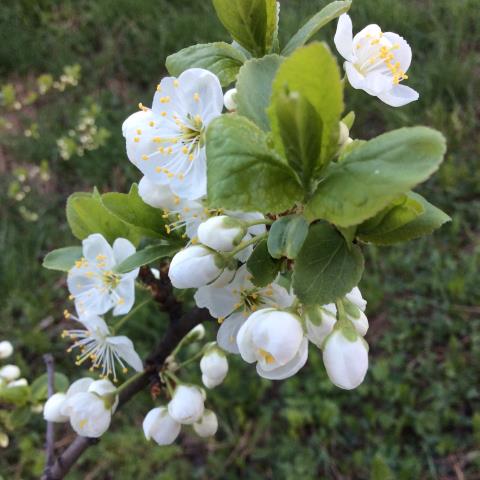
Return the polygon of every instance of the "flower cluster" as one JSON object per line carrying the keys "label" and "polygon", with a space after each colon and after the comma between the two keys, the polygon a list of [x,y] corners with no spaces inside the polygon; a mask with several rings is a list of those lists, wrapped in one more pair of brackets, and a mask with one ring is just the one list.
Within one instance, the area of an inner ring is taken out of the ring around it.
{"label": "flower cluster", "polygon": [[48,399],[44,406],[44,417],[46,421],[58,423],[64,423],[69,421],[72,427],[78,435],[93,438],[99,438],[109,427],[111,422],[111,418],[118,404],[118,397],[116,393],[116,388],[109,380],[105,379],[95,381],[91,378],[86,377],[75,381],[69,388],[66,393],[55,393]]}
{"label": "flower cluster", "polygon": [[[368,372],[367,303],[358,287],[365,266],[360,244],[369,242],[387,245],[430,233],[449,217],[411,190],[438,168],[445,150],[443,136],[424,126],[397,130],[367,141],[351,139],[354,111],[344,116],[343,83],[336,60],[323,44],[306,45],[314,18],[281,51],[274,26],[280,11],[274,2],[265,2],[266,30],[255,20],[259,35],[241,34],[244,21],[234,31],[234,44],[216,43],[190,47],[169,57],[166,65],[171,74],[158,84],[150,107],[142,105],[121,125],[128,158],[143,175],[127,194],[83,194],[72,199],[66,207],[73,233],[83,240],[81,257],[77,246],[54,253],[51,269],[69,265],[67,284],[77,313],[64,312],[66,318],[80,323],[82,328],[64,330],[63,336],[71,339],[77,366],[89,361],[91,372],[98,369],[101,379],[84,378],[73,383],[66,393],[54,393],[44,406],[46,421],[69,422],[80,436],[99,437],[108,429],[122,390],[135,376],[116,388],[118,366],[124,375],[129,367],[152,380],[152,396],[164,395],[167,402],[150,410],[143,420],[144,437],[164,446],[175,441],[183,426],[191,425],[199,437],[212,437],[218,429],[217,414],[205,408],[206,389],[180,380],[180,371],[197,360],[203,386],[210,390],[223,383],[229,371],[228,354],[237,355],[265,379],[282,380],[297,374],[307,363],[310,347],[320,350],[327,376],[336,387],[348,390],[359,387]],[[418,99],[418,93],[404,84],[413,53],[403,37],[370,24],[353,37],[351,18],[345,13],[351,2],[333,2],[319,18],[339,18],[334,44],[345,60],[344,67],[349,84],[397,108]],[[178,298],[193,302],[219,322],[215,341],[198,346],[206,331],[200,324],[182,339],[171,334],[172,350],[161,366],[149,361],[146,373],[131,340],[116,333],[134,313],[135,283],[142,266],[141,278],[161,305],[174,317]],[[232,14],[227,0],[214,2],[221,21]],[[148,266],[159,259],[163,262],[159,271]],[[78,253],[72,267],[71,251]]]}

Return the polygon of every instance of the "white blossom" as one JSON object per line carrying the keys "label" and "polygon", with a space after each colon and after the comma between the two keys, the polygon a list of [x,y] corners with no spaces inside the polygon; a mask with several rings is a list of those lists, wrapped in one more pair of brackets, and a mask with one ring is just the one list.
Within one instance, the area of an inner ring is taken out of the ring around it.
{"label": "white blossom", "polygon": [[8,382],[12,382],[20,377],[21,372],[19,367],[15,365],[10,364],[3,366],[0,370],[0,378],[1,378]]}
{"label": "white blossom", "polygon": [[224,94],[224,102],[225,108],[229,111],[233,111],[237,109],[236,97],[237,91],[237,90],[238,89],[234,88],[229,90]]}
{"label": "white blossom", "polygon": [[14,349],[13,348],[12,344],[8,341],[5,340],[0,342],[0,359],[4,359],[10,357],[12,354]]}
{"label": "white blossom", "polygon": [[3,432],[0,432],[0,448],[7,448],[9,445],[9,438],[7,434]]}
{"label": "white blossom", "polygon": [[64,423],[69,421],[69,417],[61,413],[66,400],[66,393],[55,393],[49,397],[44,406],[43,411],[43,415],[45,420],[51,422],[60,423]]}
{"label": "white blossom", "polygon": [[204,412],[204,398],[201,390],[197,386],[182,385],[178,385],[175,390],[172,398],[168,405],[168,411],[171,417],[176,421],[182,424],[192,424],[198,421],[202,416]]}
{"label": "white blossom", "polygon": [[331,381],[340,388],[349,390],[358,387],[363,381],[368,369],[368,346],[364,339],[352,329],[337,329],[326,339],[323,351],[323,361],[328,375]]}
{"label": "white blossom", "polygon": [[24,387],[28,386],[28,380],[25,378],[21,378],[10,382],[7,386],[9,388],[20,387]]}
{"label": "white blossom", "polygon": [[173,286],[177,288],[197,288],[215,282],[216,285],[224,284],[231,280],[235,271],[226,267],[224,259],[219,255],[213,251],[201,245],[194,245],[186,248],[177,253],[172,259],[168,274]]}
{"label": "white blossom", "polygon": [[123,123],[122,130],[126,141],[127,153],[130,160],[155,184],[168,185],[175,194],[183,198],[196,199],[206,195],[206,161],[204,132],[209,123],[222,113],[223,105],[223,93],[218,78],[211,72],[197,67],[185,71],[177,78],[169,77],[163,78],[157,88],[151,109],[141,106],[141,111],[133,114]]}
{"label": "white blossom", "polygon": [[228,362],[224,353],[219,349],[215,347],[211,347],[206,352],[201,359],[200,363],[200,367],[202,374],[202,381],[207,388],[213,388],[223,382],[228,372]]}
{"label": "white blossom", "polygon": [[169,414],[167,408],[162,406],[150,410],[143,421],[143,430],[147,440],[153,439],[158,445],[168,445],[173,443],[180,433],[181,428],[181,424],[173,419]]}
{"label": "white blossom", "polygon": [[339,19],[334,40],[337,50],[345,59],[344,67],[349,81],[353,88],[361,89],[378,98],[387,104],[394,107],[400,107],[418,99],[420,95],[415,90],[399,83],[409,78],[406,73],[410,65],[412,57],[411,48],[404,38],[393,32],[383,32],[378,25],[372,24],[367,26],[353,37],[351,18],[346,14],[342,14]]}
{"label": "white blossom", "polygon": [[[128,372],[127,364],[131,366],[135,371],[139,372],[143,370],[143,365],[141,359],[134,348],[133,342],[127,336],[112,336],[106,322],[99,315],[86,314],[79,318],[74,317],[77,321],[83,325],[86,329],[65,330],[62,334],[63,337],[70,337],[74,342],[68,351],[78,348],[80,351],[76,358],[76,364],[80,365],[87,360],[92,361],[91,371],[97,368],[101,368],[100,376],[105,377],[112,375],[114,381],[117,381],[116,365],[118,362],[124,374]],[[72,316],[68,313],[68,317]]]}
{"label": "white blossom", "polygon": [[239,353],[236,338],[238,331],[251,313],[261,308],[267,307],[284,308],[289,307],[295,298],[284,288],[275,282],[262,288],[254,286],[251,280],[251,276],[244,265],[238,269],[232,282],[222,287],[211,285],[199,288],[194,296],[197,306],[207,308],[212,316],[218,319],[221,324],[217,336],[218,345],[223,349],[232,353]]}
{"label": "white blossom", "polygon": [[212,217],[199,225],[198,230],[198,239],[200,243],[218,251],[224,252],[228,252],[234,249],[242,241],[248,231],[244,221],[225,215],[218,216]]}
{"label": "white blossom", "polygon": [[205,409],[203,416],[201,417],[199,421],[193,424],[193,427],[196,433],[201,437],[209,437],[214,436],[218,428],[218,420],[216,415],[212,410]]}
{"label": "white blossom", "polygon": [[[72,427],[78,435],[93,438],[98,438],[109,428],[111,421],[111,417],[118,404],[118,395],[116,395],[116,387],[109,381],[105,379],[96,381],[88,382],[84,379],[76,385],[72,384],[71,390],[67,391],[65,403],[60,409],[60,413],[69,416]],[[87,391],[83,390],[87,386]]]}
{"label": "white blossom", "polygon": [[93,234],[83,240],[83,256],[68,273],[68,287],[74,299],[76,308],[80,315],[89,314],[101,315],[113,308],[113,315],[120,315],[128,313],[134,304],[135,290],[135,280],[138,275],[139,269],[135,269],[125,274],[116,273],[115,268],[128,257],[135,253],[135,248],[128,240],[121,238],[116,239],[112,248],[101,234]]}
{"label": "white blossom", "polygon": [[291,376],[298,372],[305,364],[308,356],[308,341],[304,334],[300,319],[294,314],[270,308],[266,308],[253,313],[241,327],[237,336],[237,341],[241,356],[248,363],[257,363],[257,371],[260,376],[274,380],[280,380]]}

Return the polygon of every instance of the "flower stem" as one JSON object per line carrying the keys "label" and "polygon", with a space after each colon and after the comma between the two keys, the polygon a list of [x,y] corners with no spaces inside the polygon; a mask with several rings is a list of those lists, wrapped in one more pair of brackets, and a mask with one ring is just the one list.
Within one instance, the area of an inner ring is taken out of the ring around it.
{"label": "flower stem", "polygon": [[241,251],[247,247],[265,238],[268,236],[268,232],[265,232],[262,234],[254,237],[247,241],[241,243],[234,249],[226,254],[226,256],[231,257],[229,258],[234,257],[237,253]]}
{"label": "flower stem", "polygon": [[179,370],[189,364],[196,360],[204,354],[204,349],[203,347],[200,351],[195,354],[190,358],[181,363],[176,366],[175,371]]}
{"label": "flower stem", "polygon": [[266,225],[270,225],[274,222],[273,220],[264,218],[265,219],[253,220],[251,221],[246,223],[247,226],[250,227],[252,226],[265,224]]}
{"label": "flower stem", "polygon": [[152,301],[152,298],[149,298],[139,304],[117,322],[111,329],[112,336],[129,320],[129,319],[133,317],[135,313],[148,303]]}
{"label": "flower stem", "polygon": [[134,375],[129,378],[116,389],[115,394],[118,395],[130,384],[134,382],[137,379],[144,374],[144,371],[140,371],[142,372],[138,372]]}

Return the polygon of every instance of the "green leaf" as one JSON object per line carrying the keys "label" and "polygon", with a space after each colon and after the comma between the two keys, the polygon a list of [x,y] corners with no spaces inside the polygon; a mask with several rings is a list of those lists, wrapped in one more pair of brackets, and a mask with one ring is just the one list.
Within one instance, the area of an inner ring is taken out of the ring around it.
{"label": "green leaf", "polygon": [[16,387],[0,387],[0,403],[4,403],[11,404],[17,406],[23,406],[29,401],[30,397],[30,386],[18,386]]}
{"label": "green leaf", "polygon": [[270,122],[266,110],[269,104],[272,90],[272,82],[279,67],[283,60],[280,56],[273,54],[264,57],[260,59],[253,59],[246,62],[240,70],[236,86],[237,90],[235,99],[237,104],[237,112],[253,121],[261,128],[266,131],[270,131]]}
{"label": "green leaf", "polygon": [[100,233],[111,243],[117,238],[128,238],[133,244],[138,244],[139,238],[139,234],[107,209],[103,204],[100,195],[95,191],[94,193],[78,192],[73,194],[68,198],[66,210],[67,220],[74,236],[81,240],[93,233]]}
{"label": "green leaf", "polygon": [[[48,375],[45,373],[38,377],[31,385],[32,399],[36,402],[40,402],[46,400],[48,397]],[[55,371],[54,378],[54,388],[55,392],[66,392],[69,386],[69,381],[67,377],[63,374]]]}
{"label": "green leaf", "polygon": [[176,244],[162,244],[149,246],[137,252],[124,260],[121,264],[117,266],[116,271],[119,273],[126,273],[144,265],[147,265],[163,258],[172,256],[182,248],[183,244],[178,243]]}
{"label": "green leaf", "polygon": [[438,132],[425,126],[399,129],[382,135],[354,149],[341,162],[329,165],[325,172],[325,177],[320,183],[305,211],[306,217],[310,219],[322,218],[342,227],[356,225],[373,216],[385,207],[400,194],[409,190],[417,184],[427,179],[440,166],[446,149],[444,137]]}
{"label": "green leaf", "polygon": [[129,225],[140,234],[143,236],[157,238],[168,238],[165,226],[165,221],[160,210],[150,206],[144,202],[138,193],[138,188],[137,184],[133,184],[128,194],[118,193],[114,192],[103,194],[101,198],[104,206],[121,221]]}
{"label": "green leaf", "polygon": [[66,272],[68,272],[74,265],[76,261],[82,257],[82,246],[72,246],[70,247],[65,247],[51,251],[45,257],[42,264],[44,268]]}
{"label": "green leaf", "polygon": [[32,415],[32,410],[31,406],[23,406],[25,407],[18,408],[11,412],[6,419],[6,426],[8,430],[13,431],[17,429],[26,425],[30,419]]}
{"label": "green leaf", "polygon": [[289,41],[282,51],[282,55],[287,56],[294,52],[299,47],[300,47],[310,40],[320,29],[328,23],[337,18],[342,14],[348,11],[351,5],[351,0],[346,1],[334,1],[326,6],[311,18],[297,32]]}
{"label": "green leaf", "polygon": [[269,146],[267,142],[267,137],[262,131],[246,118],[236,115],[224,115],[211,122],[208,128],[206,144],[207,156],[207,186],[209,206],[215,208],[219,208],[248,211],[255,211],[275,213],[286,210],[302,197],[302,190],[294,172]]}
{"label": "green leaf", "polygon": [[290,94],[285,92],[277,97],[275,104],[279,132],[282,140],[284,152],[288,162],[292,168],[296,171],[301,179],[305,191],[308,192],[313,178],[313,173],[320,160],[321,146],[321,134],[323,126],[322,120],[317,113],[313,106],[302,96],[297,91]]}
{"label": "green leaf", "polygon": [[308,224],[304,217],[297,215],[293,215],[280,218],[273,223],[270,229],[267,243],[269,252],[272,257],[278,259],[285,256],[289,259],[295,259],[302,247],[308,233]]}
{"label": "green leaf", "polygon": [[213,4],[219,19],[224,26],[238,43],[254,55],[258,56],[262,56],[270,51],[274,40],[277,22],[277,9],[276,0],[213,0]]}
{"label": "green leaf", "polygon": [[[285,152],[289,161],[303,166],[305,178],[310,178],[312,170],[318,173],[330,160],[338,149],[338,142],[340,115],[343,109],[343,90],[338,63],[325,44],[314,43],[299,49],[281,64],[274,80],[272,89],[271,106],[268,111],[276,148],[280,152]],[[285,99],[286,93],[290,95],[290,101]],[[290,111],[291,120],[287,119]]]}
{"label": "green leaf", "polygon": [[420,195],[413,192],[410,192],[403,197],[406,197],[403,203],[394,205],[384,210],[371,219],[359,226],[357,234],[360,240],[381,245],[390,245],[411,240],[421,236],[430,234],[445,223],[450,221],[450,217],[442,211],[430,203]]}
{"label": "green leaf", "polygon": [[252,274],[253,278],[251,279],[252,283],[258,287],[264,287],[274,281],[280,271],[281,265],[281,261],[272,258],[269,253],[266,240],[263,240],[258,243],[256,247],[253,251],[247,262],[247,270]]}
{"label": "green leaf", "polygon": [[240,51],[229,44],[224,42],[217,42],[213,43],[194,45],[183,49],[178,52],[167,57],[166,62],[166,66],[170,74],[174,76],[178,76],[184,71],[190,68],[202,68],[210,71],[218,77],[222,86],[227,86],[234,82],[241,66],[245,62],[246,58]]}
{"label": "green leaf", "polygon": [[301,302],[307,305],[317,304],[324,305],[333,302],[337,299],[342,297],[358,284],[361,278],[364,266],[364,261],[360,249],[356,244],[349,248],[342,235],[331,225],[324,223],[316,223],[311,226],[306,240],[296,260],[293,279],[293,288]]}

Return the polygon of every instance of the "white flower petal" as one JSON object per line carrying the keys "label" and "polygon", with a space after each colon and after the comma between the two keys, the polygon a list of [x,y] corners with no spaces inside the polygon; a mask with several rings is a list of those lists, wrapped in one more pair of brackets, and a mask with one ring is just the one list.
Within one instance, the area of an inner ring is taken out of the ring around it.
{"label": "white flower petal", "polygon": [[115,289],[115,297],[113,301],[117,303],[113,311],[113,315],[123,315],[129,312],[134,304],[135,298],[135,280],[128,278],[123,278]]}
{"label": "white flower petal", "polygon": [[257,373],[264,378],[272,380],[281,380],[295,375],[305,364],[308,358],[308,341],[306,337],[304,337],[298,351],[291,361],[284,365],[272,370],[267,370],[263,369],[261,364],[257,362]]}
{"label": "white flower petal", "polygon": [[418,92],[411,88],[405,85],[396,85],[389,91],[378,95],[378,98],[388,105],[395,107],[400,107],[412,102],[418,100],[419,96]]}
{"label": "white flower petal", "polygon": [[405,72],[407,71],[411,63],[412,57],[412,51],[410,46],[406,40],[398,34],[391,32],[385,32],[383,36],[390,41],[392,45],[397,45],[400,47],[394,51],[394,62],[400,62],[400,68]]}
{"label": "white flower petal", "polygon": [[101,234],[92,234],[82,241],[83,251],[83,255],[87,261],[93,265],[100,263],[104,263],[106,269],[110,269],[114,266],[115,262],[112,248]]}
{"label": "white flower petal", "polygon": [[206,409],[200,421],[195,423],[193,427],[196,433],[201,437],[209,437],[215,435],[218,428],[218,421],[217,417],[213,411]]}
{"label": "white flower petal", "polygon": [[127,258],[134,254],[136,250],[133,244],[128,240],[124,238],[117,238],[113,244],[113,251],[115,262],[117,265],[124,261]]}
{"label": "white flower petal", "polygon": [[143,371],[143,363],[139,355],[135,350],[133,342],[129,338],[125,336],[116,336],[114,337],[110,337],[106,340],[110,345],[114,346],[116,353],[136,371],[139,372]]}
{"label": "white flower petal", "polygon": [[238,354],[240,353],[237,343],[237,336],[238,332],[242,326],[246,321],[245,316],[241,313],[236,313],[231,315],[222,322],[219,329],[217,333],[217,342],[220,347],[224,350],[231,353]]}
{"label": "white flower petal", "polygon": [[153,439],[158,445],[168,445],[173,443],[180,433],[181,428],[181,424],[171,418],[166,407],[158,407],[149,411],[143,422],[143,428],[145,436],[147,440]]}
{"label": "white flower petal", "polygon": [[349,62],[345,62],[344,67],[348,80],[352,87],[356,89],[363,89],[365,82],[365,77],[359,72],[353,64]]}
{"label": "white flower petal", "polygon": [[64,404],[66,400],[66,395],[63,393],[56,393],[49,397],[49,398],[45,404],[43,410],[43,415],[45,420],[51,422],[60,423],[64,423],[68,421],[69,417],[62,414],[61,412]]}
{"label": "white flower petal", "polygon": [[334,42],[337,49],[340,54],[348,61],[352,61],[354,57],[353,46],[353,41],[352,22],[350,16],[347,14],[342,14],[338,20],[337,29],[334,38]]}

